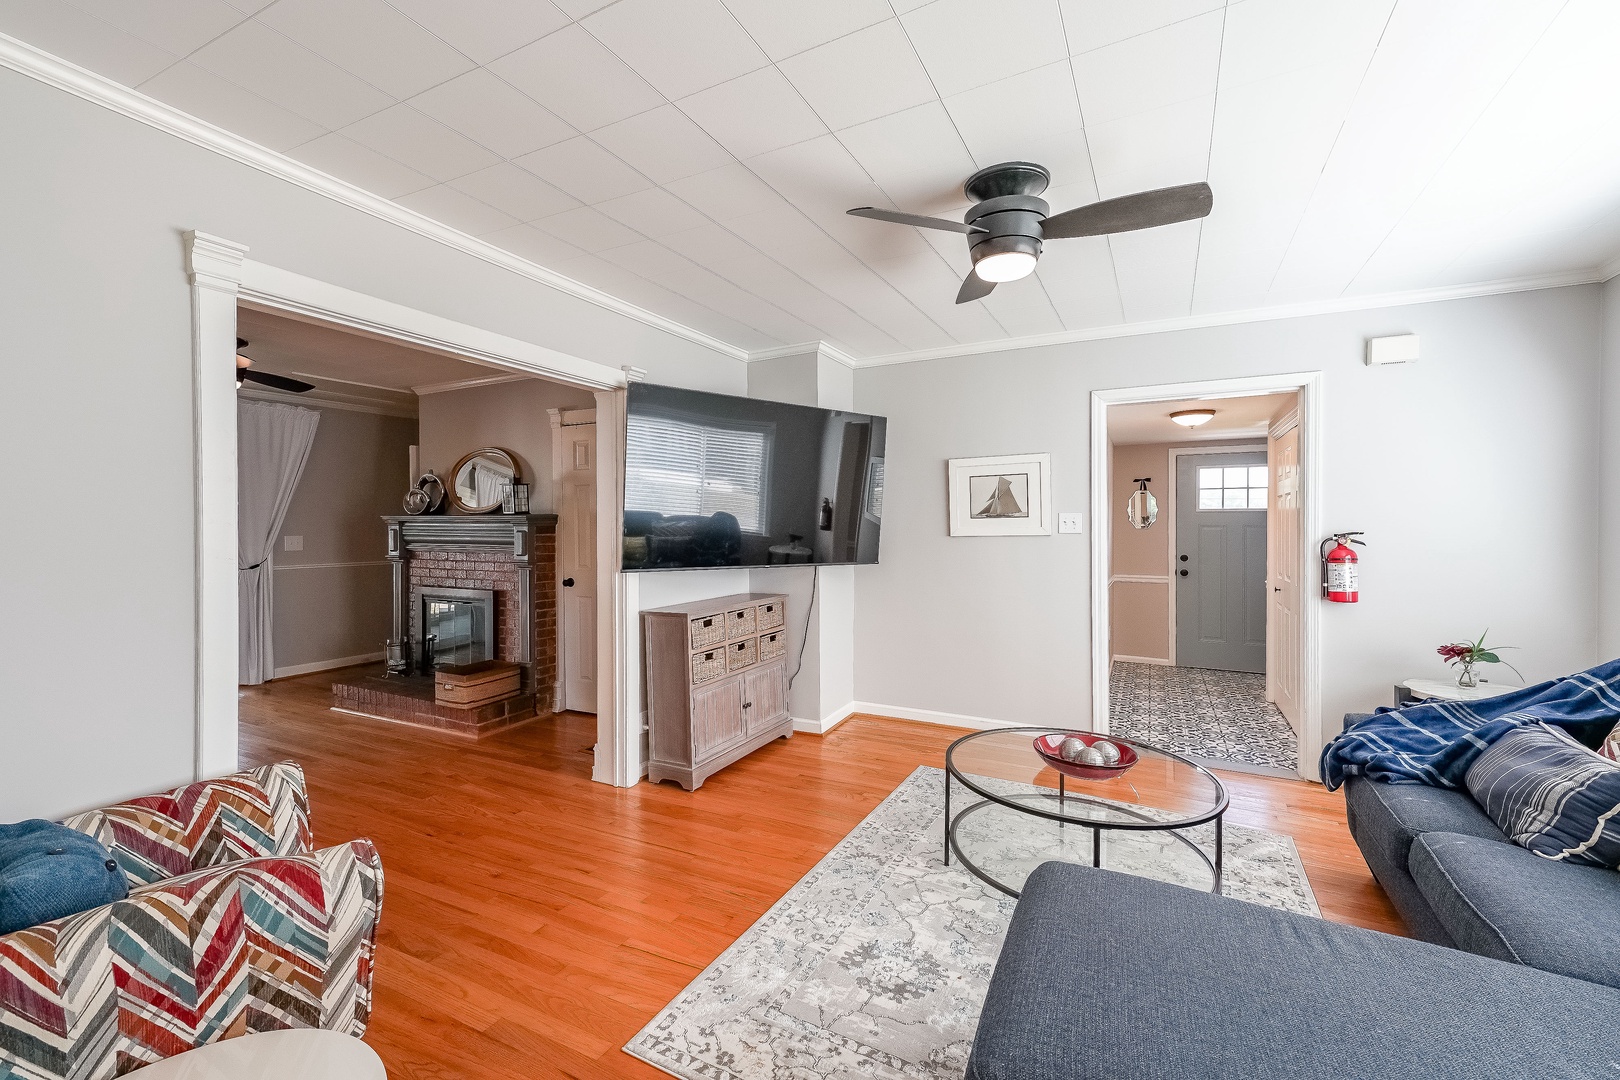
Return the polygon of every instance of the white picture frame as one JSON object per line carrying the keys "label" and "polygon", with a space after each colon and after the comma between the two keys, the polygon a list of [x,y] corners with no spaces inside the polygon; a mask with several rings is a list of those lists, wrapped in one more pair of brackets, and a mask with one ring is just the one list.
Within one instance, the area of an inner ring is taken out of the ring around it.
{"label": "white picture frame", "polygon": [[1052,534],[1050,454],[1023,454],[970,458],[947,459],[950,536],[1024,536]]}

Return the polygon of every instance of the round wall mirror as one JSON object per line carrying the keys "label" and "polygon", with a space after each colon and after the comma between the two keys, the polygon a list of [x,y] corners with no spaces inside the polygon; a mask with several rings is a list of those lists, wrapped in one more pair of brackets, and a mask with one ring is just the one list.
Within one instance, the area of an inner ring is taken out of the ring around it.
{"label": "round wall mirror", "polygon": [[462,458],[453,470],[449,494],[451,500],[461,512],[471,514],[488,513],[499,509],[509,485],[522,480],[515,459],[505,449],[490,447],[473,451]]}
{"label": "round wall mirror", "polygon": [[1127,502],[1126,515],[1130,525],[1139,530],[1148,528],[1156,521],[1158,510],[1157,499],[1146,487],[1147,479],[1135,480],[1139,486],[1130,496]]}

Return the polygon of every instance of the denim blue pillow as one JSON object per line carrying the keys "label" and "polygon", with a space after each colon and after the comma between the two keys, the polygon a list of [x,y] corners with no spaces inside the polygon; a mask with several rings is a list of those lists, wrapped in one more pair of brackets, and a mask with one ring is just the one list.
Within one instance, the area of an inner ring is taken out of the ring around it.
{"label": "denim blue pillow", "polygon": [[36,819],[0,827],[0,936],[91,909],[127,897],[127,879],[107,850],[91,836],[57,823]]}
{"label": "denim blue pillow", "polygon": [[1466,774],[1467,788],[1492,819],[1516,843],[1548,859],[1615,868],[1620,865],[1620,765],[1582,746],[1559,729],[1543,724],[1532,724],[1506,734],[1479,755]]}

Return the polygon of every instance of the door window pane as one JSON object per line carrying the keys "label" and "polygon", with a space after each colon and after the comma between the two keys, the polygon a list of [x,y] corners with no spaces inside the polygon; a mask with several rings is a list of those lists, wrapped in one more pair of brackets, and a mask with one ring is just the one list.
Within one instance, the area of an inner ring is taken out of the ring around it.
{"label": "door window pane", "polygon": [[1223,470],[1219,468],[1201,467],[1198,471],[1200,489],[1222,487]]}
{"label": "door window pane", "polygon": [[1267,465],[1248,466],[1201,466],[1197,468],[1199,510],[1265,510],[1268,504],[1269,469]]}
{"label": "door window pane", "polygon": [[1199,501],[1198,505],[1200,510],[1220,509],[1222,492],[1218,487],[1199,490]]}
{"label": "door window pane", "polygon": [[1230,488],[1245,488],[1249,485],[1247,479],[1248,473],[1246,467],[1228,467],[1224,469],[1223,487]]}
{"label": "door window pane", "polygon": [[1223,509],[1247,509],[1247,488],[1225,488],[1223,492],[1224,498]]}
{"label": "door window pane", "polygon": [[1267,489],[1263,487],[1248,489],[1248,509],[1264,509],[1267,505]]}
{"label": "door window pane", "polygon": [[1268,471],[1265,465],[1251,466],[1248,470],[1248,486],[1252,488],[1264,488],[1268,486]]}

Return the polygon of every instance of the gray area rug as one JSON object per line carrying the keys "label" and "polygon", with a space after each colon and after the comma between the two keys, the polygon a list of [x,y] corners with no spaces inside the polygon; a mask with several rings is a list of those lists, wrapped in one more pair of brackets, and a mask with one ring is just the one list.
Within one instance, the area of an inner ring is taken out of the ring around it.
{"label": "gray area rug", "polygon": [[[984,995],[1015,903],[956,865],[942,865],[944,771],[921,766],[626,1046],[625,1051],[675,1076],[696,1080],[808,1080],[848,1076],[878,1080],[962,1077]],[[1291,837],[1228,824],[1225,831],[1225,895],[1307,914],[1320,914]],[[1003,865],[1041,859],[1053,837],[1008,834]],[[1121,848],[1116,866],[1149,853]],[[1206,826],[1187,833],[1207,846],[1213,835]],[[1024,815],[1007,814],[1009,830],[1030,823]],[[1171,866],[1199,864],[1196,857]]]}

